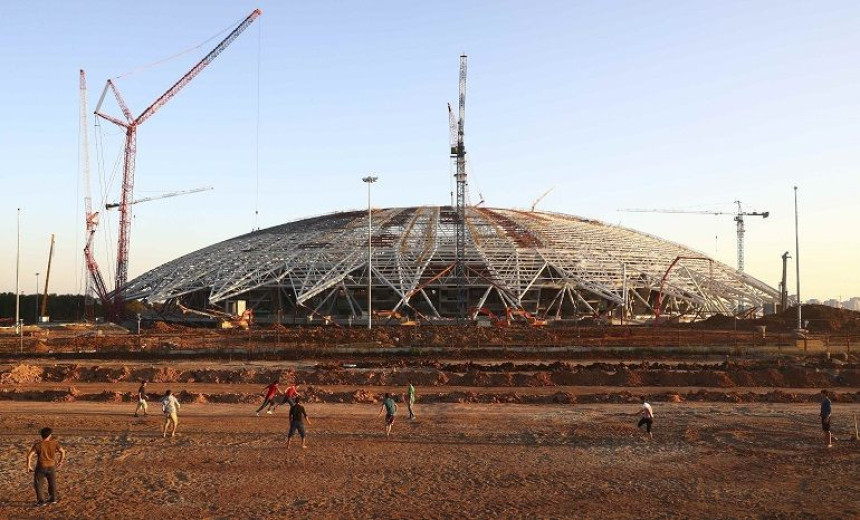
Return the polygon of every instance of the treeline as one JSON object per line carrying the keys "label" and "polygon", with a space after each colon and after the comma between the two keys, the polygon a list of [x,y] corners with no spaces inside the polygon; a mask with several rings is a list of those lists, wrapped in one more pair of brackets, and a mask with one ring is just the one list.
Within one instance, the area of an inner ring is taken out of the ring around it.
{"label": "treeline", "polygon": [[[85,299],[84,295],[64,294],[49,294],[46,312],[52,321],[78,321],[85,318]],[[15,294],[9,292],[0,294],[0,325],[7,326],[14,325],[15,309]],[[32,324],[37,322],[37,295],[20,295],[20,316],[26,324]],[[100,304],[96,300],[94,308],[95,316],[103,316]],[[41,309],[43,295],[38,295],[38,304]]]}

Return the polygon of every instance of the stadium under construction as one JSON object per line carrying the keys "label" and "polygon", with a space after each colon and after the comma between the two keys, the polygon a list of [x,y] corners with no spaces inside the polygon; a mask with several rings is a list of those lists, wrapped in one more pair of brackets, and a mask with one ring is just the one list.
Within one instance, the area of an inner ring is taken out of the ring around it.
{"label": "stadium under construction", "polygon": [[[425,206],[335,213],[296,221],[233,238],[173,260],[129,282],[124,298],[197,309],[218,308],[238,314],[247,304],[258,320],[287,323],[330,322],[357,324],[367,320],[368,290],[372,294],[372,314],[388,323],[422,321],[449,323],[460,316],[460,279],[457,275],[456,208]],[[765,283],[681,245],[625,228],[559,213],[468,207],[465,212],[464,285],[468,318],[531,322],[599,317],[644,321],[659,316],[697,320],[716,314],[732,315],[742,309],[762,309],[779,297],[779,292]]]}

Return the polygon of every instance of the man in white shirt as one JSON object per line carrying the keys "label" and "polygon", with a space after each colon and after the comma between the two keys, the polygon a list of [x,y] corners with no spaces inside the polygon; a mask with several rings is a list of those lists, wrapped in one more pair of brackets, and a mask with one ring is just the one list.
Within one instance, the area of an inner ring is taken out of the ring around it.
{"label": "man in white shirt", "polygon": [[163,429],[163,437],[167,437],[167,429],[172,424],[171,438],[175,435],[176,428],[178,424],[178,411],[180,407],[179,401],[172,395],[171,390],[168,389],[161,401],[162,406],[162,410],[166,418],[166,419]]}
{"label": "man in white shirt", "polygon": [[653,411],[651,406],[646,400],[645,396],[641,396],[642,405],[641,410],[634,415],[640,415],[642,416],[637,425],[638,428],[641,428],[644,424],[646,427],[646,431],[649,437],[649,439],[653,439],[651,431],[653,422]]}

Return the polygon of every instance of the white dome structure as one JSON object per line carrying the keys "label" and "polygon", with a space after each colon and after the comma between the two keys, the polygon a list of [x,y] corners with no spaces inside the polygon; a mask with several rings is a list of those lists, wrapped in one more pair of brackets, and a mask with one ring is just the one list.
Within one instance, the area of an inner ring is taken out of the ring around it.
{"label": "white dome structure", "polygon": [[[687,247],[625,228],[565,214],[536,211],[467,207],[465,263],[469,315],[488,313],[504,314],[507,309],[519,309],[546,319],[568,319],[612,312],[626,317],[662,315],[701,318],[716,314],[731,314],[739,308],[762,307],[778,298],[778,290]],[[368,212],[350,211],[304,219],[239,236],[186,255],[154,269],[129,282],[123,290],[125,298],[202,308],[242,299],[259,315],[279,313],[297,320],[317,315],[343,321],[366,314],[368,278]],[[372,216],[372,309],[434,320],[452,319],[458,315],[458,281],[455,276],[455,208],[423,206],[374,210]]]}

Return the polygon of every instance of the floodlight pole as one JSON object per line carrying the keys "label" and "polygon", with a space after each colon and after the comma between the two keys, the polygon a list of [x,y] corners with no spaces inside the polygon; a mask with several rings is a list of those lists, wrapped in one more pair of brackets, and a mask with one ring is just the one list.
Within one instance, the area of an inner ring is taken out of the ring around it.
{"label": "floodlight pole", "polygon": [[368,176],[361,179],[363,182],[367,183],[368,191],[368,304],[367,308],[368,318],[368,330],[371,330],[372,326],[372,302],[371,298],[372,282],[372,223],[371,200],[371,185],[379,179],[375,176]]}
{"label": "floodlight pole", "polygon": [[800,291],[800,267],[799,244],[799,230],[798,209],[797,186],[794,186],[795,223],[796,252],[795,254],[796,276],[797,306],[797,328],[798,330],[802,329],[802,303]]}
{"label": "floodlight pole", "polygon": [[20,252],[21,208],[17,208],[17,239],[16,262],[16,296],[15,319],[16,333],[20,331],[16,329],[20,327],[19,321],[20,315],[20,290],[19,286],[20,258]]}

